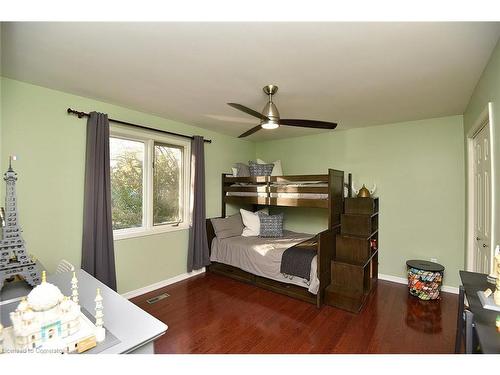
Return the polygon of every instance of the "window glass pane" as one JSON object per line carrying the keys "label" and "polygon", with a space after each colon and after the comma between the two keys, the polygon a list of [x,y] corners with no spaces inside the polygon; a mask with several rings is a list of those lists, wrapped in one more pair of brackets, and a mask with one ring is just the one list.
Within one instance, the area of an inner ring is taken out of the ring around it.
{"label": "window glass pane", "polygon": [[163,144],[155,143],[154,150],[153,194],[153,225],[159,225],[169,223],[175,223],[183,220],[182,216],[183,198],[182,190],[183,176],[182,170],[183,160],[183,151],[182,147]]}
{"label": "window glass pane", "polygon": [[110,137],[110,155],[111,177],[112,219],[114,230],[121,229],[139,227],[143,226],[143,184],[144,162],[144,151],[145,147],[143,142]]}

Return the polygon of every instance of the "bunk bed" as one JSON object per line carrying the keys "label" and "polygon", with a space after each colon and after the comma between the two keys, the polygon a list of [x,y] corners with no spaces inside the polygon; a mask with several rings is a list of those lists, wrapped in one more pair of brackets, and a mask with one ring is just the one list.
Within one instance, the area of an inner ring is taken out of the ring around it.
{"label": "bunk bed", "polygon": [[[308,287],[284,280],[271,279],[258,274],[245,271],[231,264],[213,261],[208,268],[209,272],[223,275],[315,304],[320,307],[323,303],[325,289],[330,284],[331,276],[331,261],[335,255],[335,235],[340,232],[340,219],[343,208],[344,196],[344,171],[329,169],[327,174],[275,176],[234,177],[228,174],[222,174],[221,218],[226,217],[226,205],[249,206],[256,210],[266,206],[319,208],[328,210],[328,228],[322,232],[302,238],[300,235],[288,232],[286,238],[296,238],[300,242],[294,243],[294,247],[303,247],[316,252],[311,269],[317,273],[317,293],[312,293]],[[211,219],[206,220],[208,245],[212,256],[213,245],[217,246],[217,240]],[[348,191],[351,191],[351,175],[349,174]],[[260,245],[270,243],[263,241]],[[312,282],[312,271],[310,282]]]}

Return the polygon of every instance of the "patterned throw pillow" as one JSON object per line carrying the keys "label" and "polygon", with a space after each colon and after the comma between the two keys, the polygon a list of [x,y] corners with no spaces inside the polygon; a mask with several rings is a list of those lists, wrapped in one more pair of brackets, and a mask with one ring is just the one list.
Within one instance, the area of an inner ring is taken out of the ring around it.
{"label": "patterned throw pillow", "polygon": [[[281,160],[277,160],[272,163],[273,165],[274,163],[274,167],[272,171],[271,176],[283,176],[283,173]],[[270,164],[261,159],[257,158],[257,160],[256,160],[258,164]]]}
{"label": "patterned throw pillow", "polygon": [[258,213],[260,221],[260,237],[283,237],[283,213],[275,215],[267,215],[260,213]]}
{"label": "patterned throw pillow", "polygon": [[274,167],[274,164],[259,164],[253,161],[249,161],[249,165],[250,175],[253,176],[270,176]]}

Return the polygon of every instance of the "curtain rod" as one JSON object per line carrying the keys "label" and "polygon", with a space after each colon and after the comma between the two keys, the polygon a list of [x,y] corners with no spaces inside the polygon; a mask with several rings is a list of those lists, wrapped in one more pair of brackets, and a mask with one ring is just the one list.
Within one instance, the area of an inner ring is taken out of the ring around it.
{"label": "curtain rod", "polygon": [[[128,126],[136,127],[141,129],[158,132],[185,138],[193,139],[195,137],[186,135],[158,129],[136,124],[123,121],[114,119],[108,118],[108,121]],[[84,112],[75,110],[68,108],[67,111],[68,114],[73,114],[78,116],[78,118],[89,117],[89,113]],[[212,143],[211,139],[204,139],[204,143]]]}

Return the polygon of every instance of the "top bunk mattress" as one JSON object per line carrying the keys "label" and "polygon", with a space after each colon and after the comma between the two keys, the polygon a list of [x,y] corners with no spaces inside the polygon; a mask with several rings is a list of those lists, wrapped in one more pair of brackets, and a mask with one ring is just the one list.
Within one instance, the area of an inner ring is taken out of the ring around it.
{"label": "top bunk mattress", "polygon": [[[273,192],[267,193],[266,191],[267,185],[263,184],[247,183],[238,183],[234,184],[231,184],[231,187],[241,187],[245,188],[250,187],[255,187],[257,191],[232,191],[226,192],[226,196],[239,197],[262,197],[296,199],[304,199],[323,200],[328,199],[329,194],[324,192],[302,192],[298,191],[292,192]],[[293,182],[278,182],[270,184],[269,187],[288,188],[302,188],[306,187],[323,188],[327,188],[329,184],[319,181],[309,181],[299,182],[295,181]]]}
{"label": "top bunk mattress", "polygon": [[[328,183],[327,183],[320,181],[283,181],[281,182],[274,182],[269,185],[272,186],[276,186],[283,187],[281,186],[296,187],[306,187],[310,186],[319,187],[329,187]],[[235,183],[230,186],[265,186],[265,184],[251,183]]]}
{"label": "top bunk mattress", "polygon": [[298,277],[285,277],[280,271],[282,257],[285,250],[298,244],[314,237],[314,235],[289,231],[284,231],[284,236],[279,238],[247,237],[239,236],[222,239],[214,238],[211,245],[211,261],[225,264],[233,266],[255,275],[260,276],[285,283],[297,285],[308,289],[311,294],[317,294],[319,287],[319,280],[317,274],[317,256],[314,257],[311,264],[311,272],[310,279],[306,280]]}
{"label": "top bunk mattress", "polygon": [[328,194],[306,193],[270,193],[270,194],[263,192],[227,192],[226,195],[236,197],[260,197],[264,198],[266,197],[277,198],[300,199],[328,199]]}

